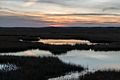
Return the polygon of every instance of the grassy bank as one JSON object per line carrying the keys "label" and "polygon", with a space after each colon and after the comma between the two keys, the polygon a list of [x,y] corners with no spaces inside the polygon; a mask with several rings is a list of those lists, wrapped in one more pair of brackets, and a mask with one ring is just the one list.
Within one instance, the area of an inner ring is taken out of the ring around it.
{"label": "grassy bank", "polygon": [[116,43],[104,44],[89,45],[83,44],[84,45],[80,44],[82,45],[78,44],[74,45],[75,46],[69,45],[53,45],[45,44],[37,42],[28,42],[24,41],[26,42],[14,41],[8,41],[10,42],[6,41],[8,42],[0,42],[0,52],[14,52],[23,51],[27,50],[34,49],[46,50],[52,52],[54,54],[60,54],[68,52],[66,51],[75,50],[88,50],[92,49],[90,50],[101,51],[119,51],[120,49],[120,43],[117,43],[115,44]]}
{"label": "grassy bank", "polygon": [[89,73],[85,75],[80,77],[79,80],[120,80],[120,71],[98,71],[94,73]]}

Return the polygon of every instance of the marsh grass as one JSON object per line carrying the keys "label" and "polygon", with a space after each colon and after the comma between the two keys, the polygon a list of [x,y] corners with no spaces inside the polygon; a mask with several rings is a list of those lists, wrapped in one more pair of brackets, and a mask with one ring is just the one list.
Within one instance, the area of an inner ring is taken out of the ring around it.
{"label": "marsh grass", "polygon": [[2,63],[6,64],[4,63],[14,64],[18,67],[20,67],[17,70],[13,71],[3,72],[5,71],[0,71],[0,80],[47,80],[49,78],[57,77],[62,75],[66,75],[65,74],[70,72],[79,71],[79,72],[83,70],[84,70],[84,68],[78,65],[74,65],[65,63],[58,59],[59,58],[53,57],[26,57],[10,56],[0,56],[0,64],[4,64]]}
{"label": "marsh grass", "polygon": [[80,75],[79,80],[120,80],[120,71],[112,70],[108,70],[104,71],[97,71],[94,73],[90,73],[83,75],[85,76],[81,76]]}

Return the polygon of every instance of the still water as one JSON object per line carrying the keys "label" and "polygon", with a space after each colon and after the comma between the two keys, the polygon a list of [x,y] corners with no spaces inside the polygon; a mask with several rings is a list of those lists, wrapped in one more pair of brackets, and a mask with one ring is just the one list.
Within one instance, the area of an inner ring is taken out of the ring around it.
{"label": "still water", "polygon": [[9,55],[13,56],[11,55],[20,56],[31,56],[40,57],[38,56],[45,57],[51,56],[53,57],[57,57],[64,62],[78,65],[83,65],[81,66],[87,67],[91,70],[93,69],[97,70],[110,69],[120,69],[120,51],[107,51],[109,52],[99,51],[97,52],[89,50],[82,50],[84,51],[76,50],[68,51],[67,53],[60,55],[53,55],[51,52],[42,50],[35,49],[37,50],[29,50],[21,52],[13,53],[1,53],[0,55]]}
{"label": "still water", "polygon": [[18,69],[18,67],[16,65],[7,63],[8,64],[0,64],[0,71],[5,71],[5,72],[9,71],[13,71]]}
{"label": "still water", "polygon": [[87,40],[83,40],[69,39],[40,39],[38,42],[51,45],[70,45],[81,44],[94,45],[98,43],[93,43]]}
{"label": "still water", "polygon": [[110,51],[106,52],[102,51],[103,52],[99,51],[98,52],[92,51],[86,51],[75,50],[71,51],[67,52],[68,53],[63,55],[57,56],[63,61],[69,63],[71,63],[84,66],[84,67],[88,67],[90,70],[95,69],[101,70],[102,69],[120,69],[120,51]]}

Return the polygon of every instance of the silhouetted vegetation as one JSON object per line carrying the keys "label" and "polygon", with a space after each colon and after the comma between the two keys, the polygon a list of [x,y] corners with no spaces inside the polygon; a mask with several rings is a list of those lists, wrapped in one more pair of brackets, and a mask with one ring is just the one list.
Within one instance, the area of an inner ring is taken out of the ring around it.
{"label": "silhouetted vegetation", "polygon": [[0,56],[0,64],[6,63],[15,64],[18,68],[17,70],[13,71],[3,72],[5,71],[0,71],[0,80],[47,80],[49,78],[57,77],[63,75],[64,75],[69,72],[77,71],[81,71],[84,69],[80,66],[69,64],[63,63],[62,61],[55,57],[20,57],[16,56],[18,57],[14,56]]}
{"label": "silhouetted vegetation", "polygon": [[[0,52],[13,52],[22,51],[30,49],[37,49],[48,50],[55,54],[67,53],[65,52],[76,49],[81,50],[87,50],[91,49],[97,51],[115,51],[120,50],[120,28],[106,28],[108,27],[103,28],[97,27],[93,28],[83,27],[85,28],[79,27],[71,28],[73,27],[66,28],[54,28],[50,27],[52,28],[0,28]],[[88,40],[92,42],[100,43],[101,44],[92,45],[88,45],[82,44],[84,45],[79,45],[77,44],[73,46],[69,45],[51,45],[34,42],[30,42],[33,41],[38,41],[39,39],[40,38],[44,38],[49,39],[47,38],[60,39],[79,39]],[[23,40],[23,42],[21,41],[19,40]]]}
{"label": "silhouetted vegetation", "polygon": [[108,43],[115,42],[120,42],[120,35],[119,37],[120,32],[120,28],[118,27],[110,27],[112,28],[108,27],[67,27],[61,28],[49,27],[47,28],[0,28],[0,36],[10,36],[8,37],[12,36],[19,37],[20,39],[21,35],[23,38],[24,36],[27,37],[25,36],[45,38],[48,39],[48,38],[51,39],[49,38],[54,39],[79,39],[88,40],[92,42],[95,42],[100,43],[98,42],[102,43],[101,42],[105,43],[108,42]]}
{"label": "silhouetted vegetation", "polygon": [[74,45],[75,46],[69,45],[53,45],[45,44],[37,42],[33,42],[23,41],[24,42],[17,41],[19,42],[15,41],[11,42],[13,41],[9,42],[0,42],[0,52],[15,52],[28,50],[33,49],[47,50],[53,53],[54,54],[62,54],[68,52],[66,51],[75,50],[88,50],[92,49],[90,50],[101,51],[119,51],[120,49],[120,43],[117,43],[115,44],[116,43],[112,44],[114,43],[106,44],[100,44],[92,45],[80,44],[82,45],[78,44]]}
{"label": "silhouetted vegetation", "polygon": [[89,73],[83,76],[81,76],[79,80],[120,80],[120,71],[98,71],[94,73]]}
{"label": "silhouetted vegetation", "polygon": [[26,36],[22,36],[20,37],[19,38],[19,42],[20,40],[27,41],[38,41],[40,39],[38,37]]}

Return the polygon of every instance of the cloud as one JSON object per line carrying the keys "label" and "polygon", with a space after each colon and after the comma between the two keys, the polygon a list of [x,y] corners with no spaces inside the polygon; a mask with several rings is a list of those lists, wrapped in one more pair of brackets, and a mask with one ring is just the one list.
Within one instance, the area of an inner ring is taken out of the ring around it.
{"label": "cloud", "polygon": [[40,2],[47,3],[60,5],[70,7],[74,7],[79,6],[80,7],[81,5],[81,8],[83,4],[84,5],[89,1],[87,0],[37,0]]}
{"label": "cloud", "polygon": [[[111,11],[107,11],[110,12],[113,10],[118,10],[120,9],[120,1],[118,0],[103,0],[105,1],[101,0],[39,0],[39,2],[42,2],[47,3],[60,5],[73,8],[79,8],[77,9],[81,10],[81,8],[85,10],[86,10],[90,9],[91,11],[95,10],[96,12],[100,12],[101,11],[107,7],[107,8],[110,7],[111,9]],[[115,12],[119,13],[117,11]],[[113,8],[114,6],[114,9]]]}
{"label": "cloud", "polygon": [[111,11],[116,10],[120,10],[120,8],[116,7],[106,7],[108,8],[104,8],[103,11],[103,12],[106,11],[113,10]]}
{"label": "cloud", "polygon": [[25,0],[25,3],[22,4],[23,7],[28,7],[33,5],[39,0]]}
{"label": "cloud", "polygon": [[120,16],[120,14],[116,14],[106,13],[78,13],[74,14],[47,14],[45,15],[52,16]]}
{"label": "cloud", "polygon": [[[32,11],[36,11],[36,10],[41,12],[50,13],[59,13],[57,14],[62,13],[67,13],[65,12],[72,13],[93,13],[91,12],[96,13],[120,13],[120,9],[119,11],[120,5],[120,0],[23,0],[17,1],[19,0],[13,0],[15,3],[12,2],[10,1],[9,0],[10,4],[6,4],[6,6],[12,7],[13,9],[13,5],[16,4],[14,7],[15,8],[19,10],[23,10],[25,11],[29,10]],[[5,5],[5,2],[6,1],[7,3],[8,1],[8,0],[3,0],[3,5]],[[18,7],[18,6],[22,6],[23,8]]]}
{"label": "cloud", "polygon": [[40,2],[48,3],[55,4],[62,5],[70,7],[70,6],[73,7],[101,7],[112,6],[115,5],[113,6],[118,6],[119,8],[120,4],[120,1],[118,0],[103,0],[105,1],[101,0],[37,0]]}
{"label": "cloud", "polygon": [[36,20],[36,16],[38,21],[39,21],[39,19],[45,22],[46,23],[51,23],[55,25],[60,25],[64,23],[65,24],[72,23],[78,24],[78,25],[83,23],[88,24],[95,24],[93,23],[100,24],[98,23],[103,24],[103,23],[106,24],[106,23],[113,24],[120,24],[120,0],[10,0],[4,0],[0,1],[3,4],[0,4],[0,11],[1,9],[7,12],[12,15],[19,16],[19,15],[24,16],[34,16]]}

